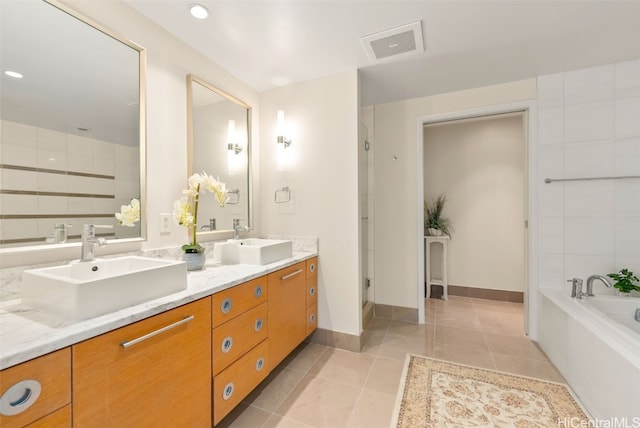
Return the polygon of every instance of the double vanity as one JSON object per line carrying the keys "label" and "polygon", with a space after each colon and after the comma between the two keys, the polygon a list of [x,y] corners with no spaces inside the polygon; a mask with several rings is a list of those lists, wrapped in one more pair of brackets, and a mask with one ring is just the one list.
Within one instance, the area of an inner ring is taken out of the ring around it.
{"label": "double vanity", "polygon": [[[317,252],[297,252],[276,261],[269,261],[267,249],[255,249],[262,244],[277,253],[276,243],[265,240],[223,243],[236,257],[248,252],[232,246],[242,246],[253,253],[253,264],[212,264],[202,270],[186,274],[184,263],[138,257],[126,257],[40,269],[25,273],[25,301],[0,307],[0,427],[97,426],[162,426],[209,427],[217,424],[317,327]],[[177,283],[178,290],[164,289],[162,297],[154,296],[154,282],[163,289],[165,282]],[[60,300],[43,292],[42,281],[58,288]],[[91,290],[89,277],[101,271],[101,277],[93,284],[98,290]],[[122,306],[114,309],[114,301]]]}

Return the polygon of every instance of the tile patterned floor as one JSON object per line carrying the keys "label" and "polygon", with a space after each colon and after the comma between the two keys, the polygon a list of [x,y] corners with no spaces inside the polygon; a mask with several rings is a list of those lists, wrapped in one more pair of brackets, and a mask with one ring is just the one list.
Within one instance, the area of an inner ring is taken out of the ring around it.
{"label": "tile patterned floor", "polygon": [[302,344],[253,392],[229,415],[217,427],[252,428],[327,427],[331,428],[388,427],[390,422],[406,354],[411,353],[462,363],[556,381],[564,380],[547,358],[523,333],[523,304],[451,296],[448,301],[429,299],[426,304],[427,324],[421,325],[375,318],[364,332],[365,346],[360,354],[308,343]]}

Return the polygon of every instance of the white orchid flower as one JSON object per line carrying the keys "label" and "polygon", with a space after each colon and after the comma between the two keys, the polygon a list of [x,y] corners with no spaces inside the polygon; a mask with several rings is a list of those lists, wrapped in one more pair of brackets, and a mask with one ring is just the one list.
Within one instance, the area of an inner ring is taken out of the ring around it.
{"label": "white orchid flower", "polygon": [[137,199],[132,199],[130,205],[122,205],[121,208],[120,213],[116,213],[115,216],[119,224],[123,226],[130,227],[134,227],[136,222],[140,221],[140,201]]}

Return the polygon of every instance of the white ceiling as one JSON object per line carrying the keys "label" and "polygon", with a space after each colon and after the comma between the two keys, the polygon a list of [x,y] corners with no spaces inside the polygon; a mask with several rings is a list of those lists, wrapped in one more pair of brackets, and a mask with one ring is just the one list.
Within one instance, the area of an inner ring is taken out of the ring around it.
{"label": "white ceiling", "polygon": [[[206,20],[196,20],[189,15],[188,6],[197,0],[123,0],[128,4],[259,91],[296,82],[356,69],[361,69],[362,104],[367,105],[442,93],[640,57],[640,0],[561,1],[557,0],[424,0],[420,1],[334,0],[198,0],[212,12]],[[371,65],[359,41],[362,36],[412,22],[421,19],[426,52],[401,61]]]}

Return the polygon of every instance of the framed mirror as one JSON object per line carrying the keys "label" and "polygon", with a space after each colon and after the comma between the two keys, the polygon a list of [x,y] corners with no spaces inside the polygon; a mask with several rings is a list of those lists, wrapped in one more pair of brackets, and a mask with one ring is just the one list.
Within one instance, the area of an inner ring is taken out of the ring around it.
{"label": "framed mirror", "polygon": [[229,192],[229,199],[224,207],[219,207],[212,196],[206,194],[199,200],[198,223],[198,236],[232,230],[233,219],[240,219],[242,225],[251,225],[250,204],[251,199],[250,190],[251,106],[193,75],[187,75],[188,145],[188,174],[205,172],[225,183]]}
{"label": "framed mirror", "polygon": [[[99,235],[111,240],[138,240],[146,238],[145,215],[145,52],[143,48],[52,0],[0,1],[0,53],[2,73],[0,77],[0,217],[1,221],[0,251],[29,246],[55,246],[80,240],[83,224],[90,223],[113,226],[111,229],[99,229]],[[128,228],[120,225],[114,215],[133,199],[140,200],[141,219]]]}

